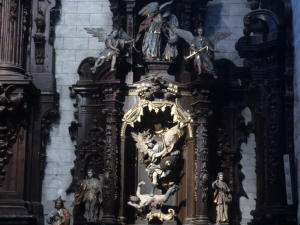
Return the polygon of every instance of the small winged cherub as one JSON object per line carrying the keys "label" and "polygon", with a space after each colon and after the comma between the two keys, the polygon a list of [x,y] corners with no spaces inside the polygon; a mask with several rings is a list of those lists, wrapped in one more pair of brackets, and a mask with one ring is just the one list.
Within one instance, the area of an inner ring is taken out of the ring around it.
{"label": "small winged cherub", "polygon": [[114,29],[108,36],[106,30],[102,28],[84,28],[89,34],[93,34],[93,37],[98,37],[99,42],[105,42],[105,47],[104,49],[95,60],[94,68],[93,66],[91,69],[93,74],[94,72],[95,74],[96,69],[102,65],[105,61],[111,61],[111,71],[115,71],[115,67],[117,58],[120,57],[125,56],[128,52],[128,44],[132,43],[133,42],[123,29],[118,29],[120,30]]}
{"label": "small winged cherub", "polygon": [[179,124],[174,126],[165,132],[161,132],[155,136],[148,131],[143,132],[145,133],[133,132],[131,133],[133,138],[136,142],[136,146],[144,157],[144,163],[146,166],[146,171],[148,175],[152,180],[152,190],[149,196],[153,196],[155,187],[159,184],[161,178],[165,178],[169,175],[176,163],[176,159],[180,154],[180,150],[173,150],[173,146],[177,141],[183,134],[183,124]]}
{"label": "small winged cherub", "polygon": [[191,55],[185,58],[187,59],[193,57],[194,59],[194,63],[195,67],[198,72],[199,76],[201,73],[213,75],[216,80],[218,78],[217,73],[214,67],[213,62],[213,52],[216,52],[213,47],[213,45],[229,36],[230,36],[231,32],[217,32],[213,34],[209,37],[202,36],[203,31],[202,27],[198,28],[198,36],[193,36],[191,32],[185,30],[179,29],[173,29],[173,31],[181,37],[190,45]]}
{"label": "small winged cherub", "polygon": [[152,2],[148,4],[139,11],[139,15],[146,16],[148,17],[140,24],[139,30],[136,37],[137,42],[145,29],[145,33],[142,46],[142,52],[145,58],[148,59],[158,59],[158,61],[161,57],[160,49],[161,45],[161,34],[162,30],[161,30],[164,20],[163,18],[169,15],[170,11],[163,12],[163,10],[166,6],[171,4],[174,1],[170,1],[160,6],[158,2]]}

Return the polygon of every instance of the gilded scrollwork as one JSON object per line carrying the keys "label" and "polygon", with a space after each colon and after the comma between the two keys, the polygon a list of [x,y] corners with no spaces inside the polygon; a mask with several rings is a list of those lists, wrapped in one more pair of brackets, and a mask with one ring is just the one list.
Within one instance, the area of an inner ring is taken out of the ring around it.
{"label": "gilded scrollwork", "polygon": [[[141,102],[130,110],[126,112],[123,118],[123,124],[121,130],[121,136],[123,136],[127,125],[134,127],[134,123],[136,122],[140,122],[143,115],[143,111],[145,107],[148,107],[149,111],[153,111],[152,110],[156,113],[160,112],[165,112],[165,111],[167,107],[171,109],[171,116],[173,116],[173,122],[175,123],[179,123],[188,124],[188,127],[191,121],[191,117],[188,112],[187,112],[180,107],[177,102],[163,101],[157,101],[141,100]],[[192,134],[190,131],[190,135]]]}
{"label": "gilded scrollwork", "polygon": [[173,209],[168,209],[169,214],[164,214],[160,212],[151,212],[147,214],[146,219],[149,221],[153,220],[154,218],[158,218],[161,222],[174,219],[175,215],[176,217],[175,210]]}

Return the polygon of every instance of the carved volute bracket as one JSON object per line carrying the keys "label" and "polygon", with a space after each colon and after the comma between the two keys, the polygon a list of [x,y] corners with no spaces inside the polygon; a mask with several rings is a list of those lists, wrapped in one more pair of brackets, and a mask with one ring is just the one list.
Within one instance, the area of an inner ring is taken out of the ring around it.
{"label": "carved volute bracket", "polygon": [[40,157],[40,162],[41,164],[40,169],[44,171],[46,159],[46,148],[47,142],[49,138],[51,125],[52,123],[52,119],[54,119],[58,117],[59,115],[59,106],[58,104],[54,104],[52,109],[49,110],[43,115],[41,123],[41,138]]}
{"label": "carved volute bracket", "polygon": [[35,45],[35,56],[36,64],[42,64],[44,63],[45,53],[45,41],[46,43],[45,37],[43,33],[36,33],[33,37]]}

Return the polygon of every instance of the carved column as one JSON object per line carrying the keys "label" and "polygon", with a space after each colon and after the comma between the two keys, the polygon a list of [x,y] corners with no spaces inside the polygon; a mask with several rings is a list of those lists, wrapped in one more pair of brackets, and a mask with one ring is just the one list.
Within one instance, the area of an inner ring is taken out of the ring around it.
{"label": "carved column", "polygon": [[187,30],[191,30],[191,22],[192,8],[194,1],[195,0],[184,0],[182,4],[181,21],[180,27],[183,29]]}
{"label": "carved column", "polygon": [[203,0],[205,1],[197,2],[194,8],[193,9],[193,15],[194,13],[193,20],[193,30],[196,35],[199,27],[204,27],[204,22],[205,14],[207,10],[207,4],[208,0]]}
{"label": "carved column", "polygon": [[186,217],[184,221],[184,224],[192,224],[195,217],[195,203],[194,198],[195,200],[195,194],[193,191],[195,187],[195,177],[191,170],[194,166],[195,162],[195,156],[194,151],[196,144],[194,140],[194,136],[191,138],[186,138],[186,142],[187,150],[190,150],[188,154],[186,154],[185,158],[186,170],[185,174],[186,178],[186,199],[190,199],[191,200],[187,200],[185,209],[186,213]]}
{"label": "carved column", "polygon": [[125,6],[121,0],[109,0],[111,4],[110,9],[113,14],[112,20],[113,22],[113,28],[119,29],[119,28],[123,27],[124,24],[123,23],[125,18],[124,13]]}
{"label": "carved column", "polygon": [[0,30],[0,47],[1,51],[0,56],[0,75],[21,75],[25,73],[24,66],[24,53],[26,42],[26,38],[25,34],[27,29],[26,25],[28,18],[27,19],[28,12],[27,1],[15,0],[3,0],[0,6],[0,23],[1,21]]}
{"label": "carved column", "polygon": [[208,151],[209,151],[207,143],[208,133],[207,127],[208,123],[208,117],[212,114],[211,105],[211,101],[209,97],[211,93],[210,92],[210,88],[206,87],[200,87],[196,98],[196,102],[192,104],[193,109],[194,113],[193,112],[194,126],[196,147],[195,150],[195,189],[194,193],[196,204],[196,213],[194,222],[197,224],[209,224],[208,211],[208,206],[207,202],[208,198],[208,177],[209,179],[207,163],[208,165]]}
{"label": "carved column", "polygon": [[285,46],[287,46],[283,29],[284,25],[272,11],[266,10],[255,10],[244,16],[244,37],[240,38],[236,46],[241,57],[246,58],[250,64],[251,71],[250,76],[252,82],[249,87],[254,87],[259,93],[261,107],[257,110],[264,119],[263,124],[264,133],[257,136],[258,150],[264,152],[257,152],[257,168],[261,169],[257,173],[258,184],[265,184],[257,187],[257,206],[256,210],[252,212],[254,219],[251,224],[259,224],[262,220],[266,223],[272,223],[276,221],[280,224],[288,224],[287,206],[285,192],[285,182],[283,160],[283,155],[292,151],[289,145],[293,146],[292,139],[288,126],[291,126],[291,113],[289,112],[291,107],[291,76],[288,68],[284,68],[290,64],[285,64]]}
{"label": "carved column", "polygon": [[119,218],[121,222],[121,223],[125,223],[126,217],[124,210],[126,203],[127,202],[124,196],[125,196],[125,158],[123,152],[125,151],[125,147],[126,137],[121,137],[120,144],[120,152],[121,150],[120,157],[120,165],[121,177],[119,178],[120,182],[120,201]]}
{"label": "carved column", "polygon": [[116,200],[118,196],[119,191],[117,186],[118,184],[118,174],[119,170],[118,153],[119,155],[118,146],[118,125],[119,115],[121,115],[121,108],[123,104],[117,100],[118,95],[122,93],[117,86],[108,84],[105,88],[103,92],[105,96],[104,103],[105,107],[102,112],[106,117],[106,130],[105,128],[106,143],[104,153],[104,167],[103,171],[104,173],[103,208],[104,213],[102,220],[106,222],[116,223]]}
{"label": "carved column", "polygon": [[[135,1],[137,0],[125,0],[126,6],[126,29],[127,33],[130,38],[133,38],[135,34],[136,33],[134,27],[135,29],[135,16],[133,12],[135,5]],[[129,54],[131,57],[129,57],[127,61],[132,64],[132,51],[132,47],[130,47]]]}

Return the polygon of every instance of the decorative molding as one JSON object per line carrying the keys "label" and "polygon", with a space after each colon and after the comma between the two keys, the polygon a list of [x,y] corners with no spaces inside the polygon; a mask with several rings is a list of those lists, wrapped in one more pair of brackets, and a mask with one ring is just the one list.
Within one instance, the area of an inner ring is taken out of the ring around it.
{"label": "decorative molding", "polygon": [[155,101],[141,100],[141,102],[130,110],[125,113],[122,120],[124,121],[121,130],[120,135],[123,136],[125,135],[125,130],[128,124],[132,127],[133,127],[135,122],[140,122],[141,120],[141,116],[143,115],[143,111],[146,106],[150,111],[154,110],[157,114],[159,111],[164,112],[166,108],[170,108],[171,110],[171,114],[173,117],[173,122],[175,123],[179,122],[180,123],[189,124],[191,121],[191,116],[184,110],[178,105],[177,100],[176,103],[168,101]]}
{"label": "decorative molding", "polygon": [[33,37],[35,45],[35,60],[36,64],[44,64],[45,54],[45,41],[46,43],[45,37],[43,33],[36,33]]}
{"label": "decorative molding", "polygon": [[[106,108],[102,110],[103,115],[106,116],[106,130],[105,134],[106,140],[105,139],[106,146],[105,144],[104,159],[104,200],[108,201],[111,198],[110,193],[112,185],[113,183],[114,185],[117,190],[117,186],[116,186],[118,179],[117,173],[118,169],[117,163],[115,163],[115,167],[113,169],[112,166],[112,162],[118,159],[116,155],[118,150],[117,148],[117,144],[112,140],[113,136],[113,133],[112,126],[116,127],[116,117],[120,115],[121,115],[121,111],[115,108]],[[117,196],[115,194],[114,198],[115,200]],[[117,136],[117,133],[114,132],[115,134],[114,136]],[[111,97],[109,94],[109,98]]]}
{"label": "decorative molding", "polygon": [[200,117],[205,117],[205,118],[211,115],[213,111],[209,110],[205,110],[197,109],[195,113],[192,113],[192,117],[194,121],[195,130],[196,136],[195,134],[196,141],[195,156],[195,187],[194,191],[195,201],[197,202],[199,198],[198,193],[198,187],[200,186],[202,194],[201,197],[201,201],[206,203],[207,202],[208,194],[208,179],[209,177],[207,165],[208,161],[208,154],[207,139],[208,135],[207,130],[207,124],[206,119],[204,120],[200,119]]}

